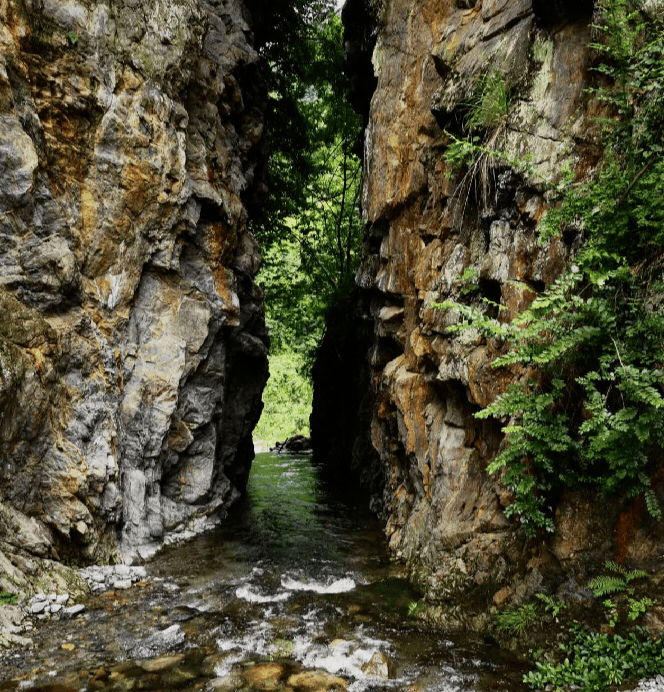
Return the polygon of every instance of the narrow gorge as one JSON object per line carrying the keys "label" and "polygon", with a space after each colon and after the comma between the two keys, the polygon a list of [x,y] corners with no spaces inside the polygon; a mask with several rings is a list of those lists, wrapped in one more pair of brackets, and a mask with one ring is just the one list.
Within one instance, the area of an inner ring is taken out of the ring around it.
{"label": "narrow gorge", "polygon": [[[246,488],[254,454],[252,432],[260,417],[270,343],[260,285],[261,253],[249,224],[269,196],[266,97],[252,23],[262,3],[238,0],[0,0],[0,592],[58,590],[71,577],[64,565],[143,563],[165,546],[202,534],[223,522]],[[565,488],[550,501],[555,532],[527,536],[518,518],[505,516],[514,496],[487,467],[505,447],[506,419],[474,417],[523,375],[526,368],[494,368],[503,345],[476,331],[452,331],[462,317],[444,301],[493,308],[507,324],[573,267],[585,236],[581,221],[542,243],[537,225],[556,203],[559,184],[580,187],[595,176],[603,161],[601,120],[613,114],[600,96],[599,9],[589,0],[347,0],[342,11],[350,103],[364,117],[361,210],[365,225],[355,296],[331,319],[314,368],[314,403],[311,425],[315,454],[335,476],[363,487],[384,526],[392,558],[404,563],[427,608],[426,618],[451,630],[485,632],[494,607],[515,608],[542,592],[580,601],[590,572],[608,560],[660,569],[663,528],[645,511],[643,495],[605,497],[593,487]],[[479,84],[495,78],[507,94],[503,113],[475,149],[475,160],[458,167],[447,154],[465,138]],[[664,457],[654,444],[646,482],[664,507]],[[662,23],[663,5],[657,0],[639,4],[645,23]],[[664,609],[659,605],[651,615],[654,631],[664,631]]]}

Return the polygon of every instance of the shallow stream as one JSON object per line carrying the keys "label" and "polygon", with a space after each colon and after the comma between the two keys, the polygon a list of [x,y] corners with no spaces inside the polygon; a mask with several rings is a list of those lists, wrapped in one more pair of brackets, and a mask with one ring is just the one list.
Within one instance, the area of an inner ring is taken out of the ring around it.
{"label": "shallow stream", "polygon": [[348,493],[325,482],[309,456],[258,454],[252,470],[247,494],[218,531],[166,551],[147,566],[148,578],[129,590],[114,590],[89,598],[85,613],[74,620],[45,622],[33,636],[35,649],[7,653],[0,661],[0,690],[24,689],[66,692],[70,690],[260,690],[270,692],[315,692],[319,690],[439,692],[522,692],[521,671],[487,642],[446,635],[407,615],[415,598],[400,567],[388,561],[380,525]]}

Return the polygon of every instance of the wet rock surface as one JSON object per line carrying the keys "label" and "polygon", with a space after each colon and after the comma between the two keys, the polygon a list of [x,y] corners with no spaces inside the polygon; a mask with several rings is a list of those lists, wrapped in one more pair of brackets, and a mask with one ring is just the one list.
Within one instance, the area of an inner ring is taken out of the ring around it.
{"label": "wet rock surface", "polygon": [[311,437],[300,435],[295,435],[281,442],[278,442],[268,451],[276,453],[286,453],[290,454],[295,453],[308,453],[312,451]]}
{"label": "wet rock surface", "polygon": [[188,538],[215,525],[244,487],[252,460],[251,431],[261,411],[260,395],[267,376],[267,334],[262,313],[262,294],[253,281],[261,261],[256,242],[247,230],[247,206],[260,186],[262,124],[260,86],[251,75],[257,60],[246,13],[241,1],[118,2],[7,0],[0,11],[0,452],[0,552],[47,559],[78,558],[101,563],[122,554],[146,558],[166,542]]}
{"label": "wet rock surface", "polygon": [[93,592],[97,593],[106,591],[112,589],[126,589],[139,582],[146,579],[147,575],[146,567],[142,566],[131,566],[125,565],[103,566],[94,565],[83,569],[78,572],[81,577],[87,582]]}

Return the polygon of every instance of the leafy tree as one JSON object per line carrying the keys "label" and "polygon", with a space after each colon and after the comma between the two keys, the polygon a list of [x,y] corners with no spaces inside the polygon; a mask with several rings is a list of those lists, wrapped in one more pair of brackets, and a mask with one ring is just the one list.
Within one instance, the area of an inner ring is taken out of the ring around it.
{"label": "leafy tree", "polygon": [[[360,117],[353,112],[346,99],[347,79],[344,73],[343,27],[329,0],[305,0],[265,2],[250,0],[249,7],[253,16],[257,47],[263,58],[263,79],[267,86],[267,139],[270,149],[268,177],[270,196],[264,206],[253,215],[251,226],[261,245],[265,265],[258,280],[265,290],[266,317],[271,334],[273,355],[290,358],[298,368],[278,366],[282,370],[304,377],[324,328],[326,310],[352,287],[357,265],[361,231],[359,208],[361,161],[352,151],[362,127]],[[269,382],[264,398],[268,410],[272,401],[281,400],[285,378]]]}

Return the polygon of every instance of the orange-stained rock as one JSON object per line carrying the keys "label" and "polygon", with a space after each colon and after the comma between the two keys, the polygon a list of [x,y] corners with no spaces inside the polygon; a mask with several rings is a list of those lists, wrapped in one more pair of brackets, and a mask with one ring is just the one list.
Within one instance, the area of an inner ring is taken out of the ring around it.
{"label": "orange-stained rock", "polygon": [[[104,560],[119,552],[148,555],[175,534],[185,537],[212,525],[210,515],[235,501],[249,471],[252,454],[251,432],[261,410],[260,396],[267,374],[267,338],[260,289],[252,282],[261,262],[257,244],[247,228],[246,201],[260,181],[262,117],[253,82],[245,90],[238,72],[248,74],[258,59],[241,0],[212,4],[194,0],[166,3],[6,0],[0,3],[0,451],[0,498],[39,524],[39,535],[51,546],[35,545],[42,555],[83,551],[83,559]],[[13,542],[0,528],[0,551]]]}
{"label": "orange-stained rock", "polygon": [[287,681],[288,686],[293,688],[299,692],[325,692],[329,690],[344,690],[348,687],[348,683],[345,679],[322,670],[310,670],[295,674],[290,676]]}
{"label": "orange-stained rock", "polygon": [[[370,354],[373,406],[370,440],[380,459],[372,474],[382,477],[384,491],[373,500],[382,504],[392,553],[407,560],[425,591],[450,602],[481,583],[505,584],[519,567],[519,524],[507,520],[502,511],[512,498],[485,469],[501,448],[504,421],[474,419],[473,415],[526,373],[517,368],[494,368],[491,363],[507,347],[474,331],[454,332],[449,329],[462,319],[460,311],[436,307],[446,299],[482,307],[499,320],[510,320],[571,264],[576,247],[572,237],[539,244],[536,227],[547,207],[548,185],[557,180],[566,164],[586,176],[596,160],[597,106],[588,99],[590,17],[580,16],[551,25],[533,12],[531,0],[484,0],[476,3],[430,0],[415,5],[404,0],[386,0],[373,45],[349,24],[346,39],[351,55],[370,54],[377,87],[366,101],[368,124],[365,133],[363,208],[370,232],[358,278],[368,318],[373,320],[374,342]],[[464,171],[455,171],[444,156],[452,140],[464,134],[463,123],[480,79],[495,70],[510,89],[509,108],[498,124],[487,126],[481,146],[502,153],[484,165],[480,152]],[[603,543],[581,528],[577,532],[561,511],[557,520],[562,530],[553,552],[562,559],[577,553],[583,543]],[[532,168],[510,166],[507,161],[527,158]]]}
{"label": "orange-stained rock", "polygon": [[247,669],[244,673],[244,677],[248,685],[252,688],[264,690],[275,690],[280,684],[281,679],[285,672],[285,668],[281,665],[270,663],[253,666]]}

